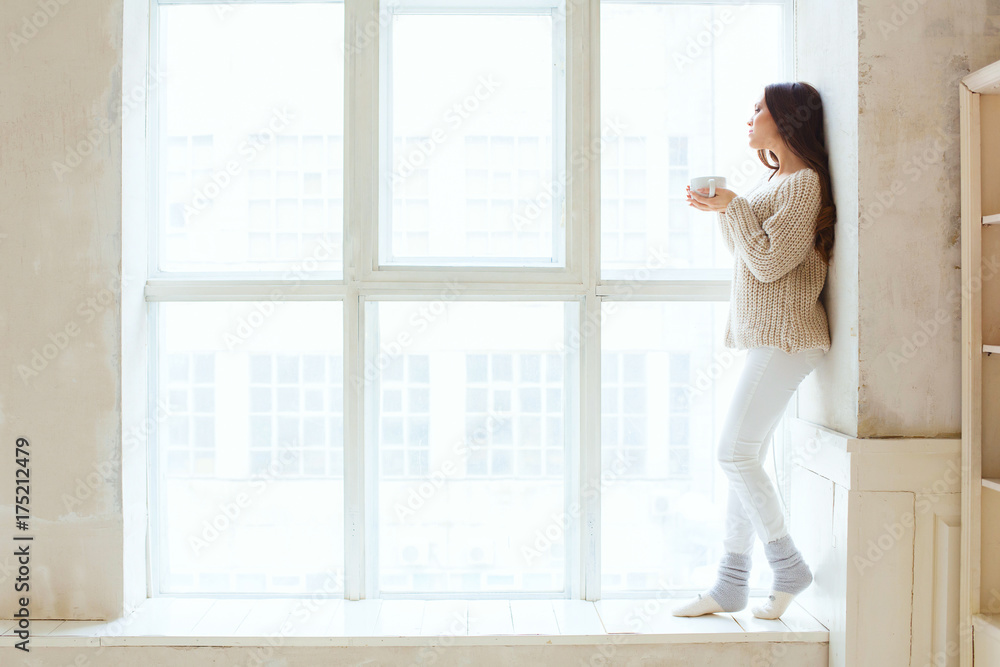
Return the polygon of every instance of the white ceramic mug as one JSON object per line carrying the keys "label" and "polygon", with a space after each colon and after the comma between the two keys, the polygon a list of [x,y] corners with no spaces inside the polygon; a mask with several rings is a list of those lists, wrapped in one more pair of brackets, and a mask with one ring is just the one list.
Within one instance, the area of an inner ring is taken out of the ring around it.
{"label": "white ceramic mug", "polygon": [[709,177],[696,177],[691,179],[690,184],[691,190],[697,191],[703,188],[710,190],[708,195],[701,196],[714,197],[716,194],[716,187],[724,188],[726,184],[726,178],[719,176]]}

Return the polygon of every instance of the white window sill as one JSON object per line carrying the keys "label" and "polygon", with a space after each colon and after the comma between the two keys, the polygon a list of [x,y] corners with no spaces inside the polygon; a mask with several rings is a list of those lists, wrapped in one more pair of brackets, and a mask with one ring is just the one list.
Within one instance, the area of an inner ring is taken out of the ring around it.
{"label": "white window sill", "polygon": [[[802,642],[829,643],[829,631],[795,602],[779,620],[756,619],[749,610],[764,599],[752,597],[744,611],[691,618],[674,617],[669,612],[681,599],[609,599],[592,602],[576,600],[360,600],[165,598],[149,599],[131,615],[114,621],[39,620],[30,622],[30,647],[107,646],[412,646],[446,644],[450,646],[503,645],[577,645],[635,643]],[[0,646],[9,647],[17,641],[14,620],[1,620],[0,625]]]}

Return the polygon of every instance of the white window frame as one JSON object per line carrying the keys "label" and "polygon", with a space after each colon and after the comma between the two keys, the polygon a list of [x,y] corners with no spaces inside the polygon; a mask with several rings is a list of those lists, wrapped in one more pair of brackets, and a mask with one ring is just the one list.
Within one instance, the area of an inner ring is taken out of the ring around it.
{"label": "white window frame", "polygon": [[[567,459],[567,508],[580,503],[566,530],[568,598],[594,601],[600,598],[601,356],[601,305],[603,301],[727,301],[731,292],[728,270],[676,270],[661,280],[609,280],[600,278],[600,164],[593,149],[601,143],[599,32],[600,0],[566,0],[565,144],[558,149],[567,174],[565,189],[565,266],[556,268],[494,267],[385,267],[378,264],[380,48],[346,49],[345,80],[343,277],[317,274],[305,281],[278,274],[189,272],[160,273],[156,265],[158,149],[157,144],[157,89],[152,75],[157,65],[158,7],[182,4],[219,4],[210,0],[135,0],[148,3],[149,55],[145,76],[147,103],[145,221],[126,214],[126,224],[147,226],[134,234],[145,241],[144,255],[124,258],[124,267],[149,267],[144,273],[145,327],[148,332],[146,419],[150,440],[156,437],[158,405],[154,389],[158,382],[155,358],[160,302],[268,300],[276,289],[289,301],[342,300],[344,312],[345,599],[355,600],[376,595],[372,572],[375,565],[373,534],[375,488],[363,482],[372,470],[371,447],[365,448],[366,404],[373,386],[359,387],[350,378],[363,376],[365,341],[364,303],[371,299],[434,299],[456,282],[462,286],[456,300],[562,300],[579,302],[579,373],[568,372],[566,382],[577,382],[578,404],[567,410],[566,438],[577,432],[580,445]],[[350,35],[364,35],[370,44],[379,42],[378,33],[384,26],[378,0],[345,0],[345,44],[350,44]],[[787,80],[793,80],[794,0],[744,0],[748,4],[782,5],[783,11]],[[147,596],[159,595],[151,568],[158,547],[155,525],[148,530],[152,546],[146,562]],[[445,10],[468,6],[468,0],[425,0],[424,7]],[[155,496],[156,464],[150,460],[143,500],[150,503]],[[229,0],[229,4],[330,2],[334,0]],[[127,454],[122,470],[135,469],[139,457],[146,466],[147,453]],[[712,0],[683,0],[685,4],[733,4]],[[631,0],[667,4],[681,0]],[[534,0],[540,9],[551,5],[548,0]],[[419,595],[427,599],[453,595]]]}

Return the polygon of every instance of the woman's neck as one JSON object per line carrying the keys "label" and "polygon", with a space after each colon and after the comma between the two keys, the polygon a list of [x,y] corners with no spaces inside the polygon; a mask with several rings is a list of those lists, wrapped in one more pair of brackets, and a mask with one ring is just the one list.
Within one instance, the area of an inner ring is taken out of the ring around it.
{"label": "woman's neck", "polygon": [[780,150],[769,149],[774,154],[778,162],[779,169],[773,174],[778,177],[785,177],[809,166],[787,148],[788,147],[784,147]]}

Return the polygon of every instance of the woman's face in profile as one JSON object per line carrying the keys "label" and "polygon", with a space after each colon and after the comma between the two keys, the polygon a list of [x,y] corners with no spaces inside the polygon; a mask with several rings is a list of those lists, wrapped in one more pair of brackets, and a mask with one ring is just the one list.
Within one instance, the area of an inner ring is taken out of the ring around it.
{"label": "woman's face in profile", "polygon": [[766,106],[763,93],[754,104],[751,118],[748,122],[749,130],[749,147],[755,149],[768,149],[775,145],[777,137],[777,128]]}

